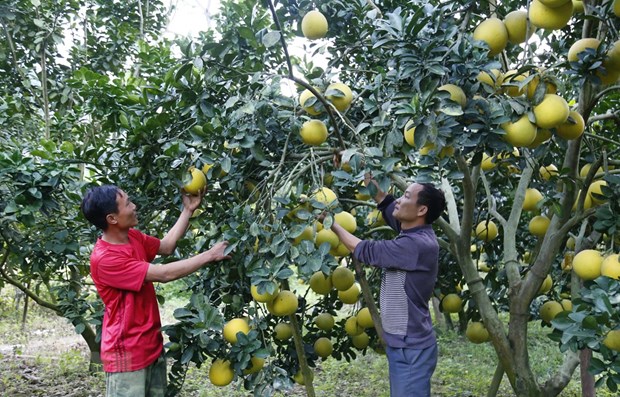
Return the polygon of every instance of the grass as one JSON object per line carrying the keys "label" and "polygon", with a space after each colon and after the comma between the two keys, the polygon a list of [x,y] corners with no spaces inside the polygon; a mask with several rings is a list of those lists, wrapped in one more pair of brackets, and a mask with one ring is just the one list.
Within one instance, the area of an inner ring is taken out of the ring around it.
{"label": "grass", "polygon": [[[94,397],[103,396],[105,383],[103,374],[89,374],[88,369],[88,352],[83,341],[73,332],[73,328],[63,319],[39,308],[32,307],[25,330],[21,330],[20,317],[10,305],[0,304],[0,395],[16,397],[36,396],[79,397]],[[495,352],[490,344],[474,345],[455,332],[438,330],[439,350],[439,362],[432,381],[434,397],[452,397],[485,396],[497,363]],[[388,397],[389,391],[387,361],[385,357],[370,350],[366,356],[359,356],[350,363],[331,358],[321,362],[315,370],[314,386],[317,396]],[[537,323],[531,323],[529,329],[530,359],[533,371],[543,382],[562,360],[562,356],[555,345],[547,337],[550,328],[543,328]],[[181,397],[234,397],[251,395],[243,387],[242,379],[224,388],[213,387],[208,380],[208,365],[201,368],[190,367]],[[570,384],[562,393],[561,397],[576,397],[581,395],[578,369]],[[295,385],[292,390],[280,393],[275,396],[306,396],[303,386]],[[507,380],[503,379],[498,396],[505,397],[514,395]],[[174,309],[177,302],[167,302],[163,309],[163,319],[170,318],[168,312]],[[597,396],[609,397],[615,394],[606,389],[597,389]]]}

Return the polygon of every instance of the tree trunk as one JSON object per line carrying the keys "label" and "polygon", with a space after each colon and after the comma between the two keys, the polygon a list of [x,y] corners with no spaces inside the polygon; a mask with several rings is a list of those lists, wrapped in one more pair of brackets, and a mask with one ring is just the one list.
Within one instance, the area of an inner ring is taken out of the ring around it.
{"label": "tree trunk", "polygon": [[[304,343],[303,344],[302,330],[295,313],[294,313],[289,316],[289,320],[293,331],[293,336],[295,347],[297,353],[300,370],[302,374],[306,391],[308,397],[315,397],[315,394],[313,384],[313,376],[312,371],[309,366],[306,359]],[[290,289],[289,287],[288,280],[283,280],[282,284],[285,289]]]}
{"label": "tree trunk", "polygon": [[28,314],[29,300],[28,296],[26,295],[24,299],[24,303],[22,316],[21,323],[21,330],[24,331],[26,327],[27,315]]}
{"label": "tree trunk", "polygon": [[487,393],[487,397],[496,397],[503,378],[504,372],[502,367],[500,363],[498,362],[491,384]]}
{"label": "tree trunk", "polygon": [[96,339],[96,332],[91,326],[87,325],[85,329],[81,334],[81,335],[87,344],[89,348],[90,354],[89,371],[92,373],[99,372],[102,370],[102,363],[100,355],[100,343]]}
{"label": "tree trunk", "polygon": [[588,370],[592,356],[592,351],[586,348],[580,351],[580,365],[581,383],[582,397],[596,397],[595,388],[595,383],[593,375],[588,372]]}
{"label": "tree trunk", "polygon": [[373,297],[361,263],[353,256],[352,258],[354,266],[360,285],[366,306],[367,306],[371,315],[374,325],[376,331],[380,341],[381,345],[385,348],[385,343],[383,339],[383,330],[380,315]]}
{"label": "tree trunk", "polygon": [[439,299],[435,297],[431,297],[431,303],[433,310],[435,321],[437,322],[438,326],[444,329],[446,329],[446,324],[445,319],[443,315],[439,309]]}

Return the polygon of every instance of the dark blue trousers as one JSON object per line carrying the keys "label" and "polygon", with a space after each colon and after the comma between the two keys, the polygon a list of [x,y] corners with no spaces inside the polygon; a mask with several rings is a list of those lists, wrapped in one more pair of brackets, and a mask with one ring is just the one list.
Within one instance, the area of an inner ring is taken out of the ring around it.
{"label": "dark blue trousers", "polygon": [[433,345],[425,349],[394,348],[387,346],[386,351],[389,365],[390,397],[431,397],[431,377],[435,369],[437,362],[438,352],[437,343]]}

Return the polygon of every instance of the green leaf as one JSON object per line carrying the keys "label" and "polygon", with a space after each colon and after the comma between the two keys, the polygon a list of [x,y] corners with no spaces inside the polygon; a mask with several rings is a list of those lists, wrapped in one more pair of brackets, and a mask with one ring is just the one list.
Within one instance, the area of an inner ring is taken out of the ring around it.
{"label": "green leaf", "polygon": [[273,46],[279,42],[281,37],[281,33],[278,31],[272,31],[263,36],[262,41],[263,45],[267,48],[269,48]]}

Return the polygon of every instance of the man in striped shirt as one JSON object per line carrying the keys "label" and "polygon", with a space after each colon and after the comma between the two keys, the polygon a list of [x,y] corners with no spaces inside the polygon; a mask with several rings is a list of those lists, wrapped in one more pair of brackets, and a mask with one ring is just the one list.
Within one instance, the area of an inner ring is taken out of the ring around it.
{"label": "man in striped shirt", "polygon": [[428,305],[437,278],[439,246],[431,225],[446,209],[444,193],[431,184],[423,183],[412,183],[398,200],[379,189],[375,180],[371,181],[378,189],[375,199],[387,224],[400,234],[394,239],[376,241],[359,239],[334,222],[331,228],[359,261],[383,269],[380,298],[380,309],[389,367],[391,397],[415,396],[430,397],[430,380],[437,363],[437,344]]}

